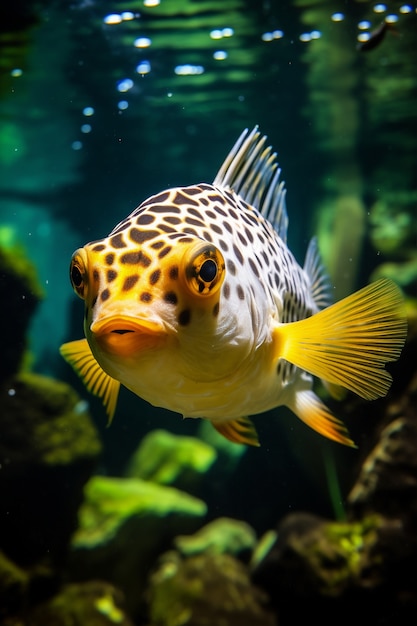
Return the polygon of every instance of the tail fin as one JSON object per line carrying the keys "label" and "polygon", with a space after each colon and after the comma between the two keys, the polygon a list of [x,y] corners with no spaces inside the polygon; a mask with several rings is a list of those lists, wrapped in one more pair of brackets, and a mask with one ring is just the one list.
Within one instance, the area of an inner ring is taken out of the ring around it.
{"label": "tail fin", "polygon": [[308,318],[292,323],[277,325],[273,334],[276,357],[285,359],[291,363],[326,381],[344,387],[369,400],[384,396],[388,391],[393,379],[384,368],[385,364],[398,359],[406,339],[407,325],[402,295],[400,289],[389,279],[381,279]]}

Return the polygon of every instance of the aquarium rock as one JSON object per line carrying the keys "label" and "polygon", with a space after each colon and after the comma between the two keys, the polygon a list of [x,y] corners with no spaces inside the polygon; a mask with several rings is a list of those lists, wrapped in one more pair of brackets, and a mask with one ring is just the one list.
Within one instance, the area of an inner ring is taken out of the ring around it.
{"label": "aquarium rock", "polygon": [[2,246],[1,242],[4,229],[0,227],[0,277],[1,327],[7,331],[2,333],[2,344],[0,366],[0,382],[18,371],[21,366],[24,355],[27,348],[26,336],[30,320],[38,304],[43,296],[36,274],[35,268],[27,258],[22,248],[17,245],[11,248]]}
{"label": "aquarium rock", "polygon": [[185,558],[175,551],[171,551],[162,556],[156,569],[151,576],[147,595],[149,602],[149,617],[151,626],[205,626],[277,626],[278,622],[275,616],[267,607],[268,600],[265,594],[251,583],[246,566],[229,554],[205,553]]}
{"label": "aquarium rock", "polygon": [[123,594],[108,583],[101,581],[92,581],[84,583],[65,585],[58,594],[30,611],[28,621],[20,623],[30,626],[133,626],[133,623],[127,615],[125,611]]}
{"label": "aquarium rock", "polygon": [[206,506],[204,502],[174,488],[157,485],[140,479],[114,478],[95,475],[85,486],[85,500],[79,511],[79,527],[73,538],[70,565],[71,577],[75,580],[83,580],[101,578],[113,583],[125,592],[128,608],[134,616],[142,602],[142,594],[148,572],[158,556],[180,532],[193,532],[199,527],[206,513]]}
{"label": "aquarium rock", "polygon": [[30,566],[42,563],[55,567],[63,564],[71,535],[76,527],[77,510],[82,499],[83,487],[93,471],[101,451],[101,444],[87,411],[87,406],[67,384],[42,376],[29,373],[22,373],[0,384],[0,494],[0,547],[13,561],[22,566]]}
{"label": "aquarium rock", "polygon": [[26,595],[29,581],[29,575],[14,563],[0,550],[0,624],[8,613],[18,610],[23,603]]}

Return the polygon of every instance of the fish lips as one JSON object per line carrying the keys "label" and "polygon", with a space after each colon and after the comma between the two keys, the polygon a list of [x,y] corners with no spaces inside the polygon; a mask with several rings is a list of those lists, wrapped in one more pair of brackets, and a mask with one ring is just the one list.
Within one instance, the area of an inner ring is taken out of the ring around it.
{"label": "fish lips", "polygon": [[152,320],[117,316],[114,316],[95,321],[90,325],[90,330],[95,340],[100,347],[107,352],[115,355],[124,356],[129,356],[138,352],[158,348],[166,339],[167,335],[167,331],[161,323]]}

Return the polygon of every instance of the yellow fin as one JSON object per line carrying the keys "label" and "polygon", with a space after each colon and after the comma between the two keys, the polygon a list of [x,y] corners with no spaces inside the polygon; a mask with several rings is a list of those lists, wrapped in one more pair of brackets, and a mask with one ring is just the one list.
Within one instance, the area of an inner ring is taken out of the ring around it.
{"label": "yellow fin", "polygon": [[307,390],[297,392],[294,396],[293,400],[286,405],[305,423],[310,427],[322,435],[330,439],[351,447],[356,447],[349,435],[348,431],[344,424],[334,416],[330,410],[323,404],[313,391]]}
{"label": "yellow fin", "polygon": [[116,406],[120,385],[119,381],[111,377],[100,367],[92,353],[89,345],[87,339],[82,339],[63,344],[60,348],[60,353],[64,358],[81,378],[89,391],[102,399],[108,418],[108,424],[109,426],[113,418]]}
{"label": "yellow fin", "polygon": [[212,422],[214,428],[222,435],[229,440],[235,443],[245,444],[255,446],[260,446],[256,430],[251,420],[247,416],[234,420],[223,422]]}
{"label": "yellow fin", "polygon": [[387,279],[381,279],[308,318],[292,323],[277,325],[273,332],[275,358],[283,358],[300,368],[330,383],[344,387],[369,400],[386,395],[392,380],[391,376],[384,368],[384,364],[398,359],[406,339],[407,325],[401,292],[394,282]]}

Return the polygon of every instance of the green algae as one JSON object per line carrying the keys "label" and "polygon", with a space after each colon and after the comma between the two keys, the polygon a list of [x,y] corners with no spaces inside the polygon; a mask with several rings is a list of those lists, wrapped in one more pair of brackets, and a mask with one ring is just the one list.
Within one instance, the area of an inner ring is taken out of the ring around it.
{"label": "green algae", "polygon": [[23,372],[7,383],[8,393],[3,393],[0,408],[2,412],[2,424],[7,436],[3,437],[1,448],[8,445],[8,441],[19,441],[19,447],[15,450],[14,462],[18,461],[25,466],[35,463],[45,466],[65,466],[83,459],[96,460],[101,452],[101,443],[96,430],[88,414],[86,405],[69,385],[51,378],[28,372]]}
{"label": "green algae", "polygon": [[13,332],[2,333],[2,357],[0,363],[0,381],[14,374],[22,367],[25,358],[28,358],[26,336],[31,318],[37,306],[42,299],[44,294],[39,282],[35,266],[29,261],[23,248],[15,243],[14,234],[9,228],[3,227],[0,231],[0,292],[1,312],[0,321],[2,329],[13,329]]}
{"label": "green algae", "polygon": [[123,608],[123,594],[111,585],[101,581],[93,581],[85,583],[65,585],[58,593],[48,601],[41,604],[29,613],[29,622],[31,626],[78,626],[134,626]]}
{"label": "green algae", "polygon": [[163,519],[175,513],[181,516],[198,518],[204,516],[207,508],[204,502],[171,487],[164,487],[138,479],[124,479],[99,476],[95,476],[85,485],[85,500],[79,512],[79,527],[73,539],[74,548],[88,548],[95,545],[104,544],[111,540],[122,526],[131,518],[144,518],[149,517]]}
{"label": "green algae", "polygon": [[217,458],[217,452],[212,446],[196,438],[175,435],[161,429],[157,429],[145,436],[138,449],[132,458],[127,471],[127,476],[136,477],[163,485],[176,485],[180,483],[183,488],[192,488],[194,483],[198,483],[200,478],[209,470]]}
{"label": "green algae", "polygon": [[294,547],[299,554],[306,562],[308,569],[314,571],[318,590],[322,595],[334,597],[339,596],[346,588],[359,583],[365,571],[380,560],[380,556],[374,549],[378,542],[379,532],[384,523],[378,515],[371,515],[357,522],[331,522],[319,525],[309,536],[294,540]]}
{"label": "green algae", "polygon": [[221,517],[211,522],[192,535],[186,536],[178,536],[175,540],[175,546],[182,554],[187,556],[204,553],[229,554],[236,556],[247,553],[251,554],[256,542],[256,535],[253,529],[246,523],[242,521],[229,518]]}
{"label": "green algae", "polygon": [[151,623],[160,626],[182,626],[186,624],[206,624],[212,626],[240,626],[245,623],[254,626],[276,626],[275,616],[265,609],[266,598],[260,590],[252,585],[246,567],[236,559],[227,554],[202,554],[182,559],[174,552],[168,552],[161,558],[158,569],[152,573],[149,590]]}

